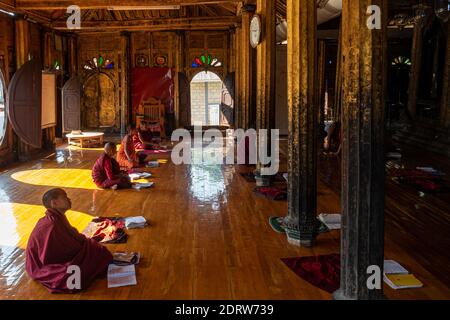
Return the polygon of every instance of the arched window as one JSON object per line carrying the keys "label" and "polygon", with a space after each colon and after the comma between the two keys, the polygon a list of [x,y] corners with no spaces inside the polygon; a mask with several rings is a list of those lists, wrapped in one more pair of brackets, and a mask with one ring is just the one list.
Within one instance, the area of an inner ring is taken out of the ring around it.
{"label": "arched window", "polygon": [[5,84],[3,76],[0,69],[0,146],[1,146],[5,137],[6,133],[7,116],[6,113],[6,84]]}

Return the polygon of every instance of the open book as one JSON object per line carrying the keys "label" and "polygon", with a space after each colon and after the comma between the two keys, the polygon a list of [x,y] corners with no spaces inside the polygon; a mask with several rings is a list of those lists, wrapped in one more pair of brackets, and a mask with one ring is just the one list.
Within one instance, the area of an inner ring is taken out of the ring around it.
{"label": "open book", "polygon": [[151,173],[143,172],[141,173],[133,173],[129,174],[130,179],[133,181],[133,180],[146,179],[151,177],[152,176]]}
{"label": "open book", "polygon": [[159,167],[159,162],[157,161],[149,161],[146,166],[146,167],[150,168],[154,168]]}
{"label": "open book", "polygon": [[113,264],[118,265],[116,266],[132,265],[130,264],[136,265],[139,263],[140,259],[140,253],[138,252],[114,252],[113,255]]}
{"label": "open book", "polygon": [[108,268],[108,288],[120,287],[124,286],[137,285],[135,270],[135,264],[120,266],[114,264],[110,264]]}
{"label": "open book", "polygon": [[417,288],[424,286],[414,275],[409,273],[406,269],[397,262],[393,260],[384,260],[384,282],[394,289]]}

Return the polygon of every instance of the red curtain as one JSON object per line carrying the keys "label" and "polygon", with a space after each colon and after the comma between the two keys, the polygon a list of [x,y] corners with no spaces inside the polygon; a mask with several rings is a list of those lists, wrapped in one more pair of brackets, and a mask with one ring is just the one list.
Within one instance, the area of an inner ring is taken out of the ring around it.
{"label": "red curtain", "polygon": [[132,94],[133,116],[135,116],[141,102],[146,99],[153,98],[160,100],[165,104],[167,113],[174,113],[174,73],[172,69],[167,67],[157,67],[153,68],[134,68],[132,71]]}

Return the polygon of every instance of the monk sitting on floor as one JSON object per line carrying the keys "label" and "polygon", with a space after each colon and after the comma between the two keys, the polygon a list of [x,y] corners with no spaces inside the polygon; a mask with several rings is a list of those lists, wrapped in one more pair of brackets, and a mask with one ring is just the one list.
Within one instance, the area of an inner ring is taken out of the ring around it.
{"label": "monk sitting on floor", "polygon": [[147,156],[144,154],[136,151],[133,142],[133,136],[137,134],[137,129],[133,126],[128,126],[128,133],[123,139],[118,152],[117,156],[117,160],[119,164],[121,169],[129,171],[130,170],[141,167],[145,164]]}
{"label": "monk sitting on floor", "polygon": [[342,131],[341,124],[338,120],[332,124],[328,130],[328,132],[327,136],[324,140],[324,151],[325,155],[332,156],[339,156],[341,151],[342,145]]}
{"label": "monk sitting on floor", "polygon": [[104,148],[105,152],[98,158],[93,167],[92,172],[93,181],[100,188],[106,189],[110,188],[114,190],[121,188],[131,188],[131,183],[129,178],[126,174],[121,172],[120,167],[118,163],[113,157],[117,154],[116,145],[112,143],[107,143]]}
{"label": "monk sitting on floor", "polygon": [[147,122],[143,121],[142,121],[137,132],[137,134],[133,135],[133,143],[136,150],[153,150],[156,148],[153,144],[153,137],[152,133],[150,129],[147,125]]}
{"label": "monk sitting on floor", "polygon": [[[66,211],[71,209],[71,201],[63,189],[52,189],[45,193],[42,200],[44,205],[47,209],[45,217],[40,219],[31,234],[26,249],[26,271],[31,278],[38,281],[52,293],[73,293],[79,290],[85,290],[97,277],[105,276],[109,265],[113,260],[111,253],[104,247],[95,241],[87,238],[71,226],[65,215]],[[75,280],[77,273],[78,269],[79,281]]]}

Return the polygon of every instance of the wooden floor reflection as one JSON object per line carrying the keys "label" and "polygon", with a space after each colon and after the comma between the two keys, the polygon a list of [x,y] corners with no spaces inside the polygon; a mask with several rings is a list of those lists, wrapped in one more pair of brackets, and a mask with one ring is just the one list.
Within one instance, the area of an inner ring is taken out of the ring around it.
{"label": "wooden floor reflection", "polygon": [[[11,168],[0,175],[0,299],[331,299],[331,295],[309,284],[297,276],[281,262],[280,258],[323,254],[339,252],[339,232],[335,231],[319,236],[316,247],[309,249],[289,245],[284,236],[273,232],[267,222],[270,215],[286,215],[287,202],[270,201],[255,195],[252,191],[254,185],[245,181],[238,173],[252,169],[242,166],[228,166],[206,167],[201,165],[175,166],[169,161],[158,168],[152,169],[154,188],[140,191],[131,190],[107,191],[96,189],[86,173],[92,166],[100,150],[73,150],[59,151],[49,158],[28,163]],[[140,251],[143,259],[137,268],[138,286],[107,289],[106,279],[99,279],[86,291],[73,295],[51,295],[39,284],[29,279],[24,270],[24,250],[28,236],[38,219],[44,211],[41,205],[41,195],[52,186],[64,187],[72,201],[74,210],[67,215],[74,226],[81,230],[93,216],[125,216],[144,215],[150,222],[151,227],[141,230],[128,230],[129,238],[127,244],[107,245],[111,251]],[[399,261],[425,283],[425,288],[402,291],[385,290],[387,297],[398,299],[450,299],[450,292],[446,285],[428,271],[399,243],[387,240],[386,247],[386,256]],[[319,180],[318,212],[340,212],[338,191]]]}

